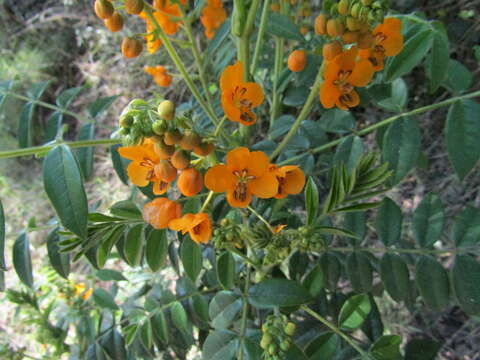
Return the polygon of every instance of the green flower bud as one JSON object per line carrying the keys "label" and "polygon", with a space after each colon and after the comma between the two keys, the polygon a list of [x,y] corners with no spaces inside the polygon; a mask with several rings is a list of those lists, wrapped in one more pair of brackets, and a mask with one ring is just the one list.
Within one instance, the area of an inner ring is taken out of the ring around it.
{"label": "green flower bud", "polygon": [[277,345],[275,343],[271,343],[268,347],[268,353],[271,355],[275,355],[278,349]]}
{"label": "green flower bud", "polygon": [[230,220],[227,218],[223,218],[220,222],[220,226],[225,227],[229,225],[230,224]]}
{"label": "green flower bud", "polygon": [[286,334],[290,336],[293,336],[296,330],[296,326],[295,323],[291,322],[289,322],[284,328],[285,335]]}
{"label": "green flower bud", "polygon": [[362,7],[360,3],[356,3],[351,7],[350,14],[350,15],[354,17],[354,18],[358,18],[360,11]]}
{"label": "green flower bud", "polygon": [[175,105],[172,101],[168,100],[165,100],[160,103],[158,107],[157,111],[161,118],[162,118],[169,121],[172,120],[175,114]]}
{"label": "green flower bud", "polygon": [[266,333],[265,333],[262,338],[260,344],[260,345],[262,348],[262,349],[266,350],[272,342],[272,338],[270,334]]}
{"label": "green flower bud", "polygon": [[383,7],[382,2],[380,1],[375,1],[371,6],[372,8],[377,9],[382,9]]}
{"label": "green flower bud", "polygon": [[290,349],[291,344],[290,340],[287,339],[283,341],[280,344],[280,349],[284,351],[288,351],[289,347]]}
{"label": "green flower bud", "polygon": [[136,109],[147,109],[149,108],[149,104],[145,101],[141,99],[133,99],[127,106],[127,108]]}
{"label": "green flower bud", "polygon": [[341,0],[338,4],[338,11],[340,15],[346,15],[348,13],[349,5],[349,0]]}
{"label": "green flower bud", "polygon": [[376,10],[375,13],[375,20],[381,23],[383,23],[384,19],[384,11],[382,10]]}
{"label": "green flower bud", "polygon": [[362,4],[366,6],[369,6],[372,2],[372,0],[361,0]]}

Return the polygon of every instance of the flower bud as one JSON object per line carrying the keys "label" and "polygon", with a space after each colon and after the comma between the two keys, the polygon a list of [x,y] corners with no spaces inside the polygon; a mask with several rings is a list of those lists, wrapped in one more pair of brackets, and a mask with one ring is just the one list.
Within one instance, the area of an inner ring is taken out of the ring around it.
{"label": "flower bud", "polygon": [[384,11],[382,10],[376,10],[375,13],[375,17],[376,21],[381,22],[379,23],[383,23],[384,19]]}
{"label": "flower bud", "polygon": [[142,51],[143,47],[142,43],[138,40],[134,38],[128,37],[127,37],[123,39],[121,46],[121,50],[123,55],[128,58],[134,58],[138,56]]}
{"label": "flower bud", "polygon": [[94,10],[96,14],[99,18],[104,19],[104,20],[109,18],[113,15],[114,11],[114,7],[113,6],[109,1],[105,0],[96,0],[94,6]]}
{"label": "flower bud", "polygon": [[166,120],[172,120],[175,114],[175,105],[172,101],[168,100],[165,100],[160,103],[158,107],[157,111],[161,118],[165,119]]}
{"label": "flower bud", "polygon": [[268,353],[271,355],[277,354],[276,353],[278,349],[277,345],[275,343],[271,343],[268,347]]}
{"label": "flower bud", "polygon": [[288,60],[288,68],[293,72],[299,72],[303,70],[305,68],[307,59],[306,52],[303,50],[295,50],[289,55]]}
{"label": "flower bud", "polygon": [[371,7],[375,9],[382,9],[383,7],[382,2],[380,1],[375,1],[372,5]]}
{"label": "flower bud", "polygon": [[175,150],[175,146],[165,144],[162,138],[159,138],[154,144],[154,150],[157,155],[160,159],[168,159],[174,154]]}
{"label": "flower bud", "polygon": [[128,14],[132,14],[136,15],[140,14],[143,9],[144,5],[143,0],[125,0],[124,7],[125,5],[125,9]]}
{"label": "flower bud", "polygon": [[272,342],[272,338],[270,334],[266,333],[264,333],[261,340],[260,345],[262,349],[266,350]]}
{"label": "flower bud", "polygon": [[285,334],[290,335],[288,336],[293,336],[296,330],[296,326],[295,323],[291,322],[288,322],[286,326],[285,324],[284,330]]}
{"label": "flower bud", "polygon": [[171,163],[167,160],[160,160],[160,162],[159,163],[155,165],[154,169],[156,177],[165,182],[169,183],[173,181],[177,176],[177,169],[173,167]]}
{"label": "flower bud", "polygon": [[361,0],[362,4],[366,6],[369,6],[372,2],[372,0]]}
{"label": "flower bud", "polygon": [[214,145],[211,143],[203,143],[203,142],[198,146],[194,147],[193,152],[194,150],[194,153],[200,156],[208,156],[214,149]]}
{"label": "flower bud", "polygon": [[203,186],[203,176],[199,171],[194,168],[187,168],[181,172],[177,181],[177,186],[182,195],[189,197],[198,194],[202,190]]}
{"label": "flower bud", "polygon": [[340,19],[331,19],[327,21],[327,34],[332,37],[335,37],[343,35],[344,31],[344,26],[341,21]]}
{"label": "flower bud", "polygon": [[329,61],[333,59],[338,55],[342,53],[343,47],[339,40],[335,40],[323,46],[322,53],[323,57],[328,61]]}
{"label": "flower bud", "polygon": [[192,131],[188,130],[187,130],[181,140],[179,144],[182,149],[186,150],[190,150],[190,151],[194,149],[194,147],[199,146],[201,143],[201,139],[199,135]]}
{"label": "flower bud", "polygon": [[316,17],[314,26],[315,32],[318,35],[325,35],[326,33],[326,25],[328,20],[328,16],[324,13],[321,13]]}
{"label": "flower bud", "polygon": [[347,0],[341,0],[338,4],[338,11],[340,15],[346,15],[348,13],[349,5],[349,1]]}
{"label": "flower bud", "polygon": [[283,340],[280,344],[280,349],[283,351],[288,351],[291,345],[291,344],[290,340],[287,339]]}
{"label": "flower bud", "polygon": [[168,223],[172,220],[181,217],[182,210],[181,205],[164,197],[159,197],[145,205],[142,211],[142,215],[144,220],[148,223],[152,225],[156,229],[164,229],[168,227]]}
{"label": "flower bud", "polygon": [[186,169],[190,164],[190,154],[187,152],[183,150],[177,150],[172,156],[171,160],[172,164],[176,169],[181,170]]}
{"label": "flower bud", "polygon": [[107,28],[112,32],[116,32],[120,31],[123,27],[124,23],[122,16],[117,12],[115,11],[112,16],[107,19],[104,20],[104,23]]}
{"label": "flower bud", "polygon": [[347,29],[351,31],[355,31],[359,30],[361,26],[361,22],[355,18],[351,16],[348,16],[346,20]]}
{"label": "flower bud", "polygon": [[368,8],[364,7],[360,10],[359,14],[359,18],[362,22],[366,22],[367,21],[370,10]]}
{"label": "flower bud", "polygon": [[355,18],[358,18],[360,13],[360,11],[362,7],[360,3],[356,3],[351,7],[350,11],[350,15]]}
{"label": "flower bud", "polygon": [[168,145],[173,145],[178,144],[181,140],[183,136],[180,132],[179,130],[175,129],[174,130],[168,131],[164,134],[164,142]]}

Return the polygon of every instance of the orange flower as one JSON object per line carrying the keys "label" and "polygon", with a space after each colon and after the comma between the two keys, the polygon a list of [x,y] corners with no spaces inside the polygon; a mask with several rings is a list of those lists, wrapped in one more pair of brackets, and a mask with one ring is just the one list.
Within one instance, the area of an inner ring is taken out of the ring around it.
{"label": "orange flower", "polygon": [[280,199],[284,198],[291,194],[297,194],[301,192],[304,186],[305,182],[305,176],[303,172],[299,167],[294,165],[290,165],[279,167],[277,165],[271,164],[269,170],[274,173],[279,183],[277,195],[276,193],[275,198]]}
{"label": "orange flower", "polygon": [[182,210],[181,205],[164,197],[159,197],[150,202],[145,204],[142,213],[144,220],[151,225],[156,229],[164,229],[168,227],[171,221],[180,217]]}
{"label": "orange flower", "polygon": [[274,173],[269,172],[269,160],[265,153],[258,151],[250,152],[246,147],[239,147],[227,153],[225,165],[216,165],[208,170],[205,176],[205,184],[208,189],[217,192],[227,192],[227,202],[233,207],[247,207],[251,201],[253,195],[262,198],[270,198],[275,196],[278,191],[278,180]]}
{"label": "orange flower", "polygon": [[261,86],[254,82],[243,82],[243,75],[244,71],[242,62],[238,61],[233,65],[227,66],[223,72],[220,79],[221,97],[222,106],[226,116],[232,121],[241,123],[248,126],[256,123],[256,115],[252,112],[252,108],[256,107],[262,103],[264,99],[264,94]]}
{"label": "orange flower", "polygon": [[357,60],[358,49],[353,47],[348,50],[338,55],[331,61],[327,63],[324,73],[324,81],[320,89],[320,101],[325,108],[331,108],[336,105],[340,109],[345,110],[358,105],[360,101],[358,93],[354,89],[355,86],[360,87],[366,86],[371,79],[374,72],[372,64],[368,60],[364,59]]}
{"label": "orange flower", "polygon": [[162,87],[166,87],[170,85],[172,78],[170,75],[169,76],[165,67],[160,65],[154,66],[156,67],[146,66],[144,67],[144,71],[153,77],[154,80],[157,84],[158,85]]}
{"label": "orange flower", "polygon": [[139,17],[146,21],[146,31],[147,35],[145,36],[144,37],[146,41],[146,47],[148,52],[152,54],[156,52],[157,50],[162,44],[161,40],[158,38],[154,32],[155,28],[154,24],[151,21],[143,11],[139,14]]}
{"label": "orange flower", "polygon": [[274,234],[277,234],[281,232],[287,225],[285,224],[282,224],[275,226],[272,230]]}
{"label": "orange flower", "polygon": [[209,40],[214,36],[216,30],[222,25],[226,18],[227,14],[223,7],[223,4],[221,0],[208,0],[207,6],[202,10],[202,14],[200,18],[201,23],[205,28],[205,34]]}
{"label": "orange flower", "polygon": [[180,175],[177,181],[177,186],[180,191],[182,195],[190,197],[196,195],[202,190],[203,186],[203,179],[202,175],[199,171],[194,168],[188,168],[183,170]]}
{"label": "orange flower", "polygon": [[192,240],[200,244],[202,243],[207,244],[212,235],[212,226],[211,221],[206,213],[200,213],[196,214],[188,213],[183,216],[183,217],[173,220],[169,223],[169,229],[176,231],[181,231],[183,235],[188,232]]}
{"label": "orange flower", "polygon": [[86,290],[82,296],[82,299],[85,301],[87,301],[91,296],[93,292],[93,288],[89,288],[87,291]]}
{"label": "orange flower", "polygon": [[156,174],[156,167],[158,167],[160,163],[160,159],[154,150],[154,145],[150,142],[139,145],[125,147],[121,147],[117,150],[121,156],[133,161],[127,166],[127,173],[133,184],[142,187],[146,186],[151,182],[153,182],[153,191],[155,195],[160,195],[166,192],[169,186],[169,183],[162,180]]}
{"label": "orange flower", "polygon": [[383,23],[377,26],[373,32],[373,46],[369,49],[360,50],[359,52],[360,58],[367,59],[372,63],[375,71],[379,71],[383,69],[384,65],[384,58],[387,56],[396,56],[402,49],[404,40],[401,32],[401,20],[397,18],[386,18]]}
{"label": "orange flower", "polygon": [[[178,30],[180,28],[181,22],[173,18],[177,18],[181,17],[181,12],[178,4],[174,4],[169,0],[156,0],[153,4],[154,8],[158,10],[153,13],[154,16],[159,24],[167,35],[174,35]],[[182,4],[185,5],[186,1],[182,1]]]}

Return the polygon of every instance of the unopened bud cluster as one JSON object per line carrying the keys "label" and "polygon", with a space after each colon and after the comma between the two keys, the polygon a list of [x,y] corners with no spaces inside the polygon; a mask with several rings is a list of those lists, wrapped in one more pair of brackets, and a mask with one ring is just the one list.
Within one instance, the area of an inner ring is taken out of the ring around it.
{"label": "unopened bud cluster", "polygon": [[176,169],[181,170],[186,169],[190,164],[191,152],[203,157],[208,155],[214,150],[214,144],[207,142],[197,133],[192,128],[191,120],[187,116],[175,117],[175,105],[172,101],[166,100],[160,103],[156,111],[146,102],[140,99],[135,99],[124,109],[120,117],[119,122],[121,129],[119,133],[123,136],[123,141],[126,146],[141,144],[145,138],[150,138],[154,143],[155,151],[160,158],[165,159],[170,159],[172,164]]}
{"label": "unopened bud cluster", "polygon": [[214,231],[213,242],[214,247],[219,250],[222,249],[226,249],[232,247],[239,248],[243,248],[242,234],[242,230],[241,226],[227,218],[225,218],[220,221],[220,226],[216,227]]}
{"label": "unopened bud cluster", "polygon": [[374,39],[371,31],[375,24],[383,21],[384,17],[388,10],[388,0],[379,0],[375,1],[369,0],[341,0],[325,7],[325,11],[319,14],[315,21],[315,30],[316,34],[330,37],[332,41],[323,47],[323,55],[326,60],[331,60],[342,51],[342,43],[347,44],[351,44],[356,43],[359,49],[368,49],[373,45]]}
{"label": "unopened bud cluster", "polygon": [[289,320],[287,316],[283,314],[277,315],[270,315],[267,317],[265,322],[262,326],[262,338],[260,344],[261,348],[264,350],[263,355],[263,360],[280,360],[285,358],[286,352],[290,349],[292,342],[292,338],[296,330],[296,325]]}

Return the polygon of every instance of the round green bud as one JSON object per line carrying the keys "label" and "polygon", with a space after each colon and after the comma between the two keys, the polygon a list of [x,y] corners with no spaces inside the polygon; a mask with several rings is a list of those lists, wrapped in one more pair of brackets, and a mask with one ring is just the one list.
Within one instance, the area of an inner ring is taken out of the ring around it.
{"label": "round green bud", "polygon": [[354,18],[358,18],[360,11],[362,7],[360,3],[356,3],[351,7],[350,14],[350,15],[354,17]]}
{"label": "round green bud", "polygon": [[380,1],[376,1],[372,4],[372,8],[377,9],[382,9],[383,7],[382,2]]}
{"label": "round green bud", "polygon": [[284,351],[288,351],[289,347],[290,349],[291,343],[288,339],[285,340],[280,343],[280,349]]}
{"label": "round green bud", "polygon": [[230,224],[230,220],[226,218],[223,218],[220,222],[220,226],[225,227],[229,225]]}
{"label": "round green bud", "polygon": [[276,353],[278,349],[277,345],[275,343],[271,343],[268,347],[268,353],[271,355],[277,354]]}
{"label": "round green bud", "polygon": [[349,0],[341,0],[338,4],[338,11],[340,15],[346,15],[348,13],[349,5]]}
{"label": "round green bud", "polygon": [[295,323],[291,322],[290,322],[284,327],[284,331],[287,335],[292,336],[293,336],[296,330],[296,326]]}
{"label": "round green bud", "polygon": [[227,241],[231,241],[230,242],[234,240],[234,238],[235,238],[233,233],[229,232],[226,234],[226,237]]}
{"label": "round green bud", "polygon": [[166,120],[172,120],[175,114],[175,105],[172,101],[168,100],[165,100],[160,103],[158,107],[157,111],[160,116]]}
{"label": "round green bud", "polygon": [[362,4],[366,6],[369,6],[372,2],[372,0],[361,0]]}
{"label": "round green bud", "polygon": [[262,338],[260,344],[261,348],[265,350],[270,346],[272,342],[272,338],[270,334],[266,333],[265,333]]}
{"label": "round green bud", "polygon": [[157,135],[162,135],[167,131],[168,127],[168,126],[164,120],[158,120],[153,123],[152,128],[153,132]]}

